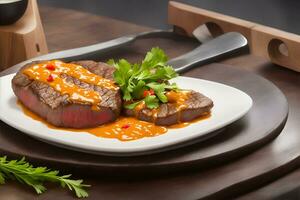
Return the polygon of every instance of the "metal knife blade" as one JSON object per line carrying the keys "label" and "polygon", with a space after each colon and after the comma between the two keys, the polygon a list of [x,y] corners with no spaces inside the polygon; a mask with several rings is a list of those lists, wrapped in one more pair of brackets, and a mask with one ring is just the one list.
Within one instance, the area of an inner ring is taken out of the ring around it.
{"label": "metal knife blade", "polygon": [[204,43],[198,47],[191,51],[185,54],[168,61],[168,64],[174,68],[176,72],[181,73],[188,70],[197,65],[197,66],[211,61],[227,55],[244,47],[247,46],[247,40],[242,34],[235,32],[229,32],[215,38],[209,41]]}

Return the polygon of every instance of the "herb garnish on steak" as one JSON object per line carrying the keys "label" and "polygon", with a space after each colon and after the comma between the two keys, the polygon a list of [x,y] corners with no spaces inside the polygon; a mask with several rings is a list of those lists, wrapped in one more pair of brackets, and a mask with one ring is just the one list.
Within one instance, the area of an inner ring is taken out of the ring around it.
{"label": "herb garnish on steak", "polygon": [[152,122],[159,125],[172,125],[181,122],[190,121],[198,117],[209,114],[210,111],[213,106],[212,100],[200,93],[193,91],[181,90],[175,83],[171,84],[168,81],[178,75],[171,66],[166,65],[168,59],[165,53],[160,48],[152,48],[150,52],[148,52],[141,64],[132,64],[124,59],[122,59],[117,62],[110,60],[108,64],[115,66],[114,79],[121,89],[124,102],[123,104],[124,112],[128,116],[134,116],[141,120]]}

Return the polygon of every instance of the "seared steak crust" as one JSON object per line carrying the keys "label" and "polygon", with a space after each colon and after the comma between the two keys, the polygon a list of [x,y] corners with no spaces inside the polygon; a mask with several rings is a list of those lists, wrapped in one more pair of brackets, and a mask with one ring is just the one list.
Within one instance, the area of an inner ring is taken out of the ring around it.
{"label": "seared steak crust", "polygon": [[[28,108],[52,124],[56,126],[76,128],[83,128],[96,126],[113,121],[119,116],[121,107],[121,98],[119,90],[112,90],[83,82],[66,74],[62,74],[62,76],[67,82],[75,84],[80,87],[89,90],[97,91],[101,97],[101,101],[98,106],[100,110],[92,110],[90,105],[71,102],[68,98],[68,95],[62,95],[57,91],[47,84],[36,80],[30,80],[27,76],[22,73],[22,70],[38,62],[25,65],[15,76],[12,81],[12,84],[14,92],[21,102]],[[73,63],[84,67],[93,73],[108,79],[112,80],[114,68],[104,63],[91,61],[78,61]]]}
{"label": "seared steak crust", "polygon": [[186,107],[182,109],[177,108],[176,104],[172,103],[168,103],[162,104],[157,108],[157,113],[155,117],[152,110],[147,108],[144,108],[138,111],[126,109],[125,108],[124,113],[128,116],[132,116],[136,117],[141,120],[145,121],[152,122],[158,125],[163,125],[167,126],[175,124],[179,122],[186,122],[191,121],[201,116],[208,114],[213,106],[213,101],[207,97],[200,93],[191,90],[189,97],[185,102]]}

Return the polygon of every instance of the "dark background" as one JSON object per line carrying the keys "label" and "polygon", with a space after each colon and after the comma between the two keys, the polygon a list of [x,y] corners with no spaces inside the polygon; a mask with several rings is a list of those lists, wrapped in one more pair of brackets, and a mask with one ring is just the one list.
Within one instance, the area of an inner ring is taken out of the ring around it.
{"label": "dark background", "polygon": [[[300,34],[300,0],[176,0],[182,2],[183,2],[203,8],[219,12],[244,19],[284,30],[290,32]],[[61,7],[74,9],[123,20],[132,22],[138,24],[164,29],[168,28],[167,21],[167,8],[168,0],[74,0],[38,0],[41,5],[57,6]]]}

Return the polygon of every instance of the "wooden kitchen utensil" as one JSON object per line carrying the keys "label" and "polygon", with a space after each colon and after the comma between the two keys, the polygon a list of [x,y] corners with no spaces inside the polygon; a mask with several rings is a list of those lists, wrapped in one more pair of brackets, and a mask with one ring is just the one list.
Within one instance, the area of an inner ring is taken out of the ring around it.
{"label": "wooden kitchen utensil", "polygon": [[39,55],[47,53],[48,51],[44,33],[40,18],[39,12],[36,0],[30,0],[26,11],[22,18],[14,24],[5,26],[0,26],[0,71],[20,62]]}
{"label": "wooden kitchen utensil", "polygon": [[242,33],[248,40],[251,53],[260,56],[270,59],[274,63],[296,71],[300,72],[300,36],[295,34],[272,28],[245,20],[206,10],[177,2],[169,1],[169,7],[168,22],[176,27],[175,31],[180,29],[180,33],[185,33],[188,35],[192,36],[192,31],[199,26],[205,24],[214,36],[226,32],[230,32],[234,31]]}

